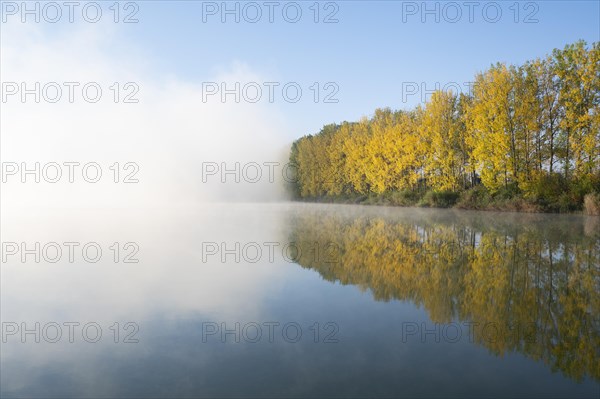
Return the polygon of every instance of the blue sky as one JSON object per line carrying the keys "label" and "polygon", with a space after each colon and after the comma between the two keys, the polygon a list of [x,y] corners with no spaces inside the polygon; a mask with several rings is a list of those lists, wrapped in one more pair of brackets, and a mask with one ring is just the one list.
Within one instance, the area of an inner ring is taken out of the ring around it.
{"label": "blue sky", "polygon": [[[314,23],[314,1],[298,1],[303,15],[297,23],[285,22],[282,10],[286,2],[275,2],[273,22],[268,21],[269,8],[264,1],[256,1],[263,15],[257,23],[245,22],[243,13],[246,2],[226,2],[228,8],[240,7],[240,22],[236,24],[234,15],[226,15],[226,23],[220,21],[224,2],[178,1],[138,1],[139,10],[135,16],[140,22],[133,24],[119,24],[117,28],[122,50],[143,54],[147,71],[157,81],[169,76],[200,84],[206,77],[239,64],[258,74],[267,81],[299,82],[304,90],[302,101],[295,104],[279,101],[269,105],[283,114],[290,127],[284,134],[292,138],[318,130],[323,124],[357,119],[372,112],[376,107],[411,108],[423,100],[422,92],[403,96],[403,87],[410,83],[430,89],[457,84],[466,90],[475,73],[496,62],[518,63],[547,54],[554,48],[582,39],[591,42],[600,40],[600,1],[485,1],[469,2],[340,1],[319,3],[319,23]],[[336,105],[305,100],[311,96],[308,88],[314,82],[335,82],[339,88]],[[335,11],[336,23],[323,23],[324,16]],[[102,2],[105,14],[113,2]],[[254,14],[254,8],[245,8],[250,19]],[[291,6],[287,15],[293,17],[295,8]],[[423,9],[433,10],[439,11],[423,15]],[[51,33],[57,25],[46,27]],[[64,29],[74,29],[67,24]],[[502,14],[497,16],[498,7]]]}
{"label": "blue sky", "polygon": [[[437,3],[439,13],[423,14],[423,2],[381,1],[337,1],[336,23],[314,23],[314,1],[299,2],[303,13],[299,23],[285,22],[281,6],[274,9],[274,21],[270,23],[267,16],[268,8],[261,5],[262,17],[257,23],[246,23],[240,1],[240,22],[236,24],[234,15],[226,15],[226,23],[221,22],[222,2],[216,2],[219,9],[215,15],[210,14],[212,5],[201,2],[140,2],[140,24],[131,30],[130,38],[141,45],[154,60],[157,73],[172,73],[191,80],[237,61],[278,81],[335,82],[339,85],[339,104],[283,104],[286,114],[308,129],[315,129],[325,123],[356,118],[371,113],[376,107],[411,108],[422,100],[421,93],[402,97],[403,82],[425,83],[425,88],[433,88],[438,81],[441,86],[455,82],[461,85],[472,80],[475,73],[498,61],[516,64],[549,53],[552,49],[580,39],[591,42],[600,40],[600,10],[598,1],[542,1],[517,3],[520,14],[516,15],[515,1],[494,2],[475,2],[471,22],[467,2],[456,2],[462,14],[460,19],[448,2],[427,2],[425,7],[434,11]],[[335,10],[334,6],[321,2],[319,20]],[[494,24],[496,4],[500,6],[503,15]],[[246,8],[248,18],[253,18],[252,9]],[[292,19],[294,8],[288,8],[289,15]],[[235,8],[235,2],[229,2],[228,7]],[[203,7],[207,23],[203,22]]]}

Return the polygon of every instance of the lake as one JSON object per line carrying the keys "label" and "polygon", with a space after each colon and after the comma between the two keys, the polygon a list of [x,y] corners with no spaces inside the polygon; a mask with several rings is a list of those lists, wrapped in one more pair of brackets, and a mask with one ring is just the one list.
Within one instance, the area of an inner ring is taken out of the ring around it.
{"label": "lake", "polygon": [[522,214],[316,204],[278,203],[270,204],[205,204],[177,209],[127,210],[61,209],[41,210],[18,216],[7,214],[2,227],[3,242],[15,242],[5,249],[1,273],[1,307],[2,313],[1,396],[6,397],[459,397],[598,397],[600,386],[600,218],[571,215]]}

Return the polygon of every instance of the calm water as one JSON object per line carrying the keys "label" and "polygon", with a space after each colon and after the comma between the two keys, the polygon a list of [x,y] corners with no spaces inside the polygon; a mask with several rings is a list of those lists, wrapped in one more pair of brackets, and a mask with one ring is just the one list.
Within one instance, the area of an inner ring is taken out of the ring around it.
{"label": "calm water", "polygon": [[[22,216],[3,215],[2,240],[19,243],[78,242],[71,263],[65,246],[58,261],[50,245],[37,264],[33,257],[9,256],[1,269],[1,300],[3,339],[1,357],[1,397],[451,397],[599,397],[600,388],[600,219],[575,216],[501,214],[437,210],[294,204],[262,205],[201,205],[193,209],[138,211],[55,210]],[[80,248],[91,241],[103,251],[97,263],[92,249],[84,259]]]}

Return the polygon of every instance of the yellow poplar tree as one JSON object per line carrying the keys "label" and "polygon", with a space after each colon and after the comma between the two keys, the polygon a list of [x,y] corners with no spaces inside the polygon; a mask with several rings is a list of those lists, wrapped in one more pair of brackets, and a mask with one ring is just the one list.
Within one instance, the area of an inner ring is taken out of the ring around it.
{"label": "yellow poplar tree", "polygon": [[467,126],[470,131],[468,138],[468,145],[473,148],[472,156],[480,172],[482,183],[492,192],[498,190],[502,185],[506,185],[512,174],[509,163],[511,149],[510,136],[507,132],[509,125],[505,112],[508,106],[510,87],[510,73],[504,65],[498,65],[483,73],[477,75],[473,90],[473,101],[467,112]]}
{"label": "yellow poplar tree", "polygon": [[432,94],[430,102],[426,104],[420,127],[422,131],[422,136],[427,139],[426,143],[426,150],[427,156],[425,160],[424,169],[428,182],[434,190],[444,191],[449,190],[457,190],[459,185],[461,170],[461,155],[459,149],[459,122],[457,118],[457,98],[451,93],[437,91]]}

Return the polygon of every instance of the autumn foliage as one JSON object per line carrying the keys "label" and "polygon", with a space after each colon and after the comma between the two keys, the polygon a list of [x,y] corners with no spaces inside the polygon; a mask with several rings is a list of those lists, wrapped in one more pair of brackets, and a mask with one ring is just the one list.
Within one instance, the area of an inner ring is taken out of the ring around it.
{"label": "autumn foliage", "polygon": [[[496,64],[475,77],[472,93],[457,95],[451,92],[435,92],[427,103],[412,110],[377,109],[371,118],[325,126],[318,134],[305,136],[292,144],[291,163],[297,166],[297,181],[294,187],[297,197],[312,199],[344,196],[381,195],[408,190],[439,193],[463,193],[482,185],[489,196],[501,195],[522,199],[547,210],[581,208],[586,195],[600,190],[600,42],[589,45],[581,41],[553,51],[552,55],[531,61],[519,66]],[[557,188],[553,191],[544,190],[548,184]]]}

